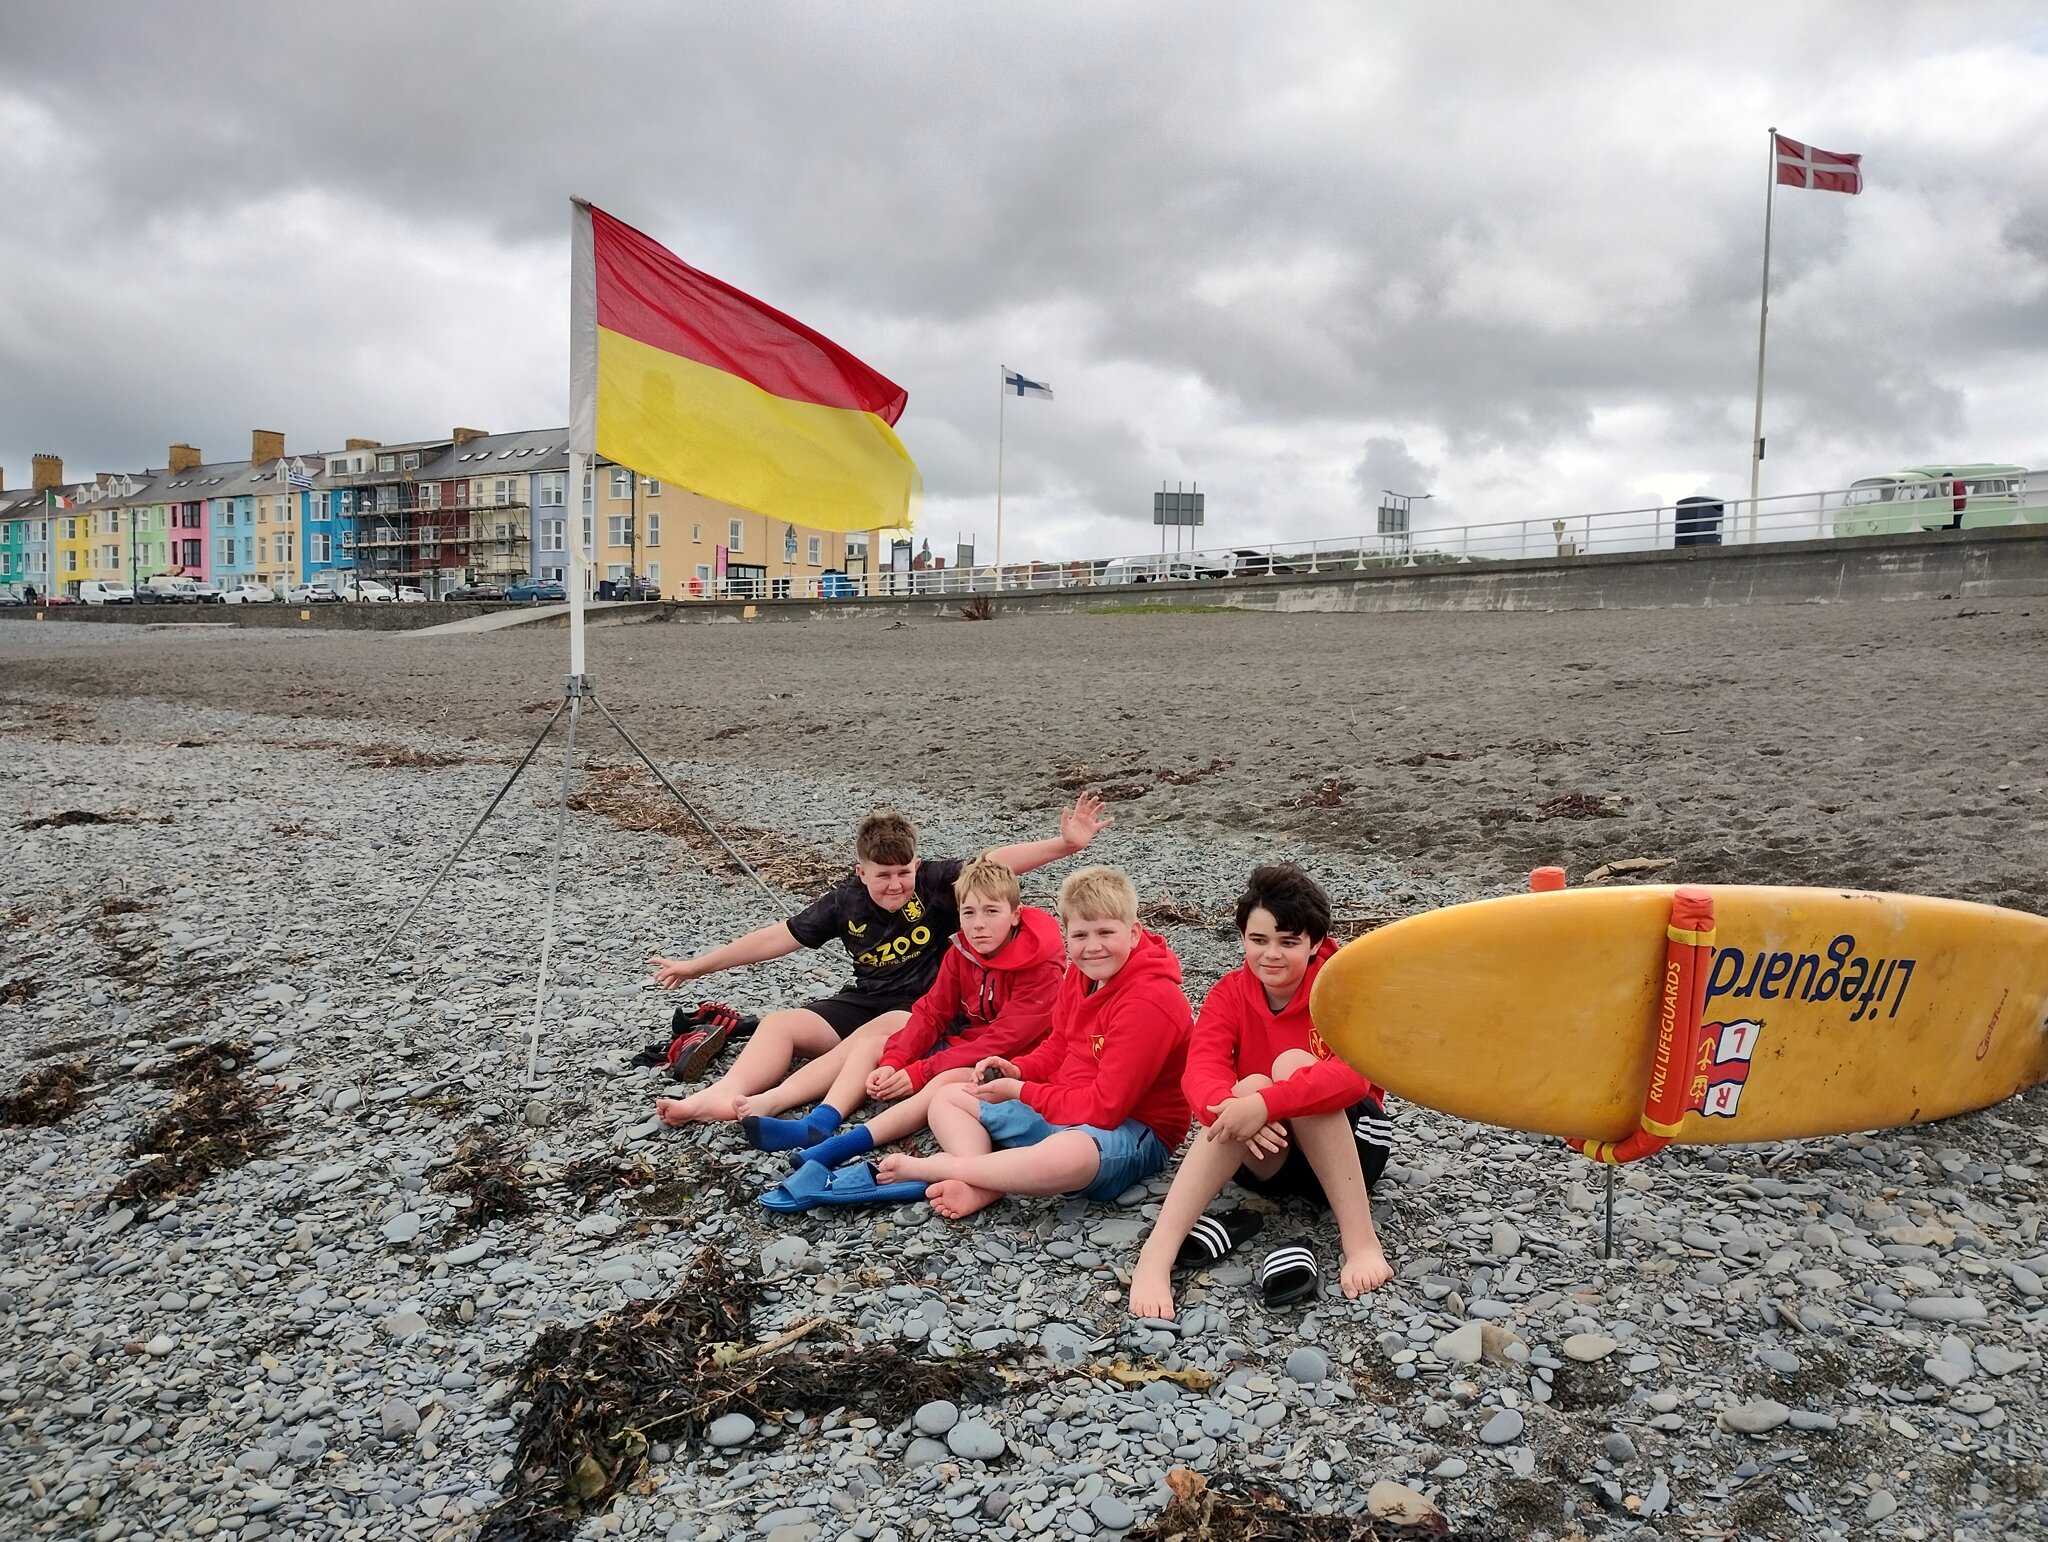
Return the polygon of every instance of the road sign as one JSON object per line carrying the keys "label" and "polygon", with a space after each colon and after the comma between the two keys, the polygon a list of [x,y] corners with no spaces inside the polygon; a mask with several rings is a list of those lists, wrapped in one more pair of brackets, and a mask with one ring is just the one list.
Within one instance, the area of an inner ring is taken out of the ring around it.
{"label": "road sign", "polygon": [[1203,526],[1205,522],[1205,495],[1199,492],[1167,492],[1162,490],[1154,493],[1153,523],[1157,526]]}

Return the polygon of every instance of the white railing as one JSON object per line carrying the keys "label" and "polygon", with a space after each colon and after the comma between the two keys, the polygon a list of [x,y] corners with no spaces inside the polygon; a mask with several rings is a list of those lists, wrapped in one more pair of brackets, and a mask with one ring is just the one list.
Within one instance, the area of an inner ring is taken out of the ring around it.
{"label": "white railing", "polygon": [[913,570],[847,575],[831,572],[804,577],[690,580],[670,599],[821,600],[873,597],[969,596],[1156,582],[1197,582],[1222,578],[1323,574],[1535,558],[1568,559],[1705,545],[1747,545],[1949,528],[1987,528],[2020,523],[2048,524],[2048,472],[2028,473],[2025,491],[2007,496],[1965,495],[1960,502],[1949,492],[1907,501],[1868,502],[1869,492],[1844,489],[1691,506],[1663,505],[1576,515],[1421,528],[1404,535],[1369,535],[1056,562],[1038,560],[1004,565]]}

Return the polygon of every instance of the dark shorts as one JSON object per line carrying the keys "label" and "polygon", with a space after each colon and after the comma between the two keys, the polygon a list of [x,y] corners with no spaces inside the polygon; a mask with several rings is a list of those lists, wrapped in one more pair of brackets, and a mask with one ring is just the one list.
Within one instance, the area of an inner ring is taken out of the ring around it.
{"label": "dark shorts", "polygon": [[908,1011],[915,1004],[916,996],[907,1000],[847,991],[804,1003],[801,1009],[813,1012],[825,1020],[839,1038],[844,1039],[875,1018],[890,1012]]}
{"label": "dark shorts", "polygon": [[[1327,1208],[1327,1197],[1321,1183],[1299,1146],[1290,1140],[1282,1165],[1270,1176],[1260,1177],[1248,1166],[1241,1166],[1235,1180],[1246,1189],[1274,1199],[1298,1198],[1321,1208]],[[1352,1106],[1346,1115],[1353,1132],[1366,1187],[1370,1190],[1383,1172],[1390,1153],[1391,1122],[1380,1102],[1367,1098]]]}

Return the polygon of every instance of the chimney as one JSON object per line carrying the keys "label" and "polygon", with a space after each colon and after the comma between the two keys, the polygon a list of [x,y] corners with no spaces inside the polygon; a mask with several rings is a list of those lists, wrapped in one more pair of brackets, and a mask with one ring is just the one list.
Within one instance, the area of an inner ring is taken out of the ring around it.
{"label": "chimney", "polygon": [[371,439],[351,438],[345,441],[345,450],[350,451],[376,449],[381,448],[381,442]]}
{"label": "chimney", "polygon": [[266,464],[283,458],[285,453],[285,435],[279,431],[253,429],[251,439],[251,463],[256,464]]}
{"label": "chimney", "polygon": [[0,468],[0,492],[5,492],[5,485],[4,468]]}
{"label": "chimney", "polygon": [[101,488],[105,488],[114,478],[115,474],[103,471],[94,473],[96,485]]}
{"label": "chimney", "polygon": [[57,489],[64,483],[62,457],[49,454],[34,454],[32,461],[32,490],[39,492]]}
{"label": "chimney", "polygon": [[200,450],[187,444],[179,443],[170,446],[168,452],[169,459],[168,471],[174,475],[187,471],[201,464],[203,459]]}
{"label": "chimney", "polygon": [[481,429],[462,427],[453,428],[453,446],[460,448],[473,439],[486,436],[489,431]]}

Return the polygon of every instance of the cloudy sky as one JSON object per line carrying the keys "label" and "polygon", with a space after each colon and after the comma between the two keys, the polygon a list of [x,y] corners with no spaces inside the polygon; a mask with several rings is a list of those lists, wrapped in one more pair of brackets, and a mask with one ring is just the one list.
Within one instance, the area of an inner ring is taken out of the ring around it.
{"label": "cloudy sky", "polygon": [[909,389],[901,433],[927,476],[926,534],[992,536],[998,364],[1051,381],[1058,399],[1010,404],[1005,511],[1009,554],[1100,555],[1151,547],[1150,492],[1166,479],[1201,483],[1216,543],[1340,535],[1369,527],[1379,488],[1434,493],[1429,519],[1476,523],[1746,490],[1768,129],[1866,158],[1862,197],[1781,190],[1776,217],[1765,491],[1802,491],[1930,457],[2048,463],[2048,14],[2037,4],[1335,4],[700,6],[611,3],[7,4],[0,68],[0,469],[20,486],[34,451],[61,453],[70,474],[161,464],[172,440],[241,457],[252,426],[283,429],[294,449],[566,422],[567,197],[580,192],[709,270],[822,328]]}

